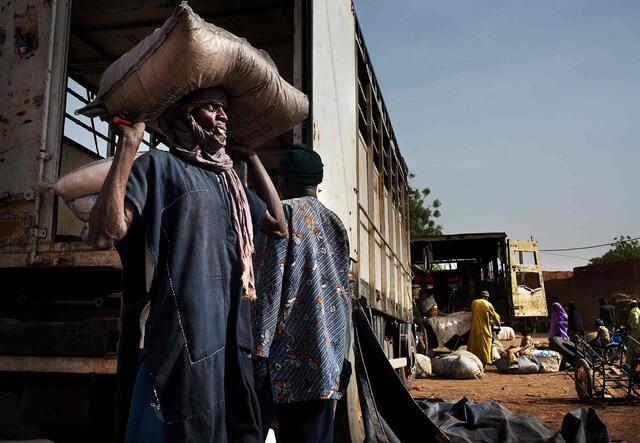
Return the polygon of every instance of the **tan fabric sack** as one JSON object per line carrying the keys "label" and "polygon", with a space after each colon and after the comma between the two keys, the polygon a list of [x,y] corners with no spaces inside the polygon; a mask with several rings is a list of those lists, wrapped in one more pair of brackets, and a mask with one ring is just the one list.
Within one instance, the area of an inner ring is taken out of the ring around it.
{"label": "tan fabric sack", "polygon": [[[72,210],[74,209],[67,203],[80,198],[99,193],[105,180],[113,161],[113,157],[108,157],[103,159],[86,164],[66,174],[53,184],[53,189],[56,194],[63,199]],[[140,152],[136,154],[136,158],[144,153]]]}
{"label": "tan fabric sack", "polygon": [[77,218],[85,223],[89,221],[89,217],[95,203],[99,195],[100,194],[92,194],[87,196],[78,198],[73,200],[69,202],[65,202],[72,212]]}
{"label": "tan fabric sack", "polygon": [[229,96],[229,139],[234,142],[255,147],[286,132],[306,118],[308,111],[308,100],[306,96],[284,80],[279,74],[275,65],[266,52],[254,48],[245,40],[201,19],[184,1],[163,25],[108,67],[102,77],[96,100],[77,112],[91,117],[121,114],[131,119],[152,122],[158,118],[165,109],[182,97],[195,90],[218,86],[223,88]]}

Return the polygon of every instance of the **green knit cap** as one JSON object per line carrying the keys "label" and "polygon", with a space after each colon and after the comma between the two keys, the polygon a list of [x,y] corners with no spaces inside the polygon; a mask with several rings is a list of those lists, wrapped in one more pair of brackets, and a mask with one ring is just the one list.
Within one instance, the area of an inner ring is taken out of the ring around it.
{"label": "green knit cap", "polygon": [[315,186],[322,182],[323,176],[323,164],[320,155],[312,150],[307,144],[294,144],[281,159],[278,171],[281,176],[294,178],[300,184]]}

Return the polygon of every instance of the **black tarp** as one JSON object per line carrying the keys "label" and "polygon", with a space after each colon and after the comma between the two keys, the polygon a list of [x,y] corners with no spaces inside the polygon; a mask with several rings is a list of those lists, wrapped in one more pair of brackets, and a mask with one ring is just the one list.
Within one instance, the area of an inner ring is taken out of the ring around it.
{"label": "black tarp", "polygon": [[362,308],[358,307],[353,312],[354,334],[355,368],[367,442],[374,443],[419,442],[447,442],[445,436],[423,411],[410,394],[392,367],[377,340]]}
{"label": "black tarp", "polygon": [[366,437],[366,442],[379,443],[414,442],[492,442],[611,443],[607,427],[593,408],[581,408],[565,415],[562,431],[551,428],[532,416],[513,413],[496,401],[476,403],[466,398],[453,402],[426,400],[414,400],[388,361],[374,334],[363,308],[356,306],[353,313],[354,331],[355,370]]}
{"label": "black tarp", "polygon": [[466,398],[463,398],[457,402],[431,402],[424,400],[417,401],[432,421],[445,433],[452,443],[500,442],[511,443],[527,442],[534,443],[540,442],[559,443],[565,442],[559,431],[545,425],[536,418],[531,416],[517,414],[513,414],[506,408],[497,402],[492,400],[480,403],[475,402]]}
{"label": "black tarp", "polygon": [[593,408],[583,407],[565,415],[561,432],[544,424],[535,417],[522,414],[514,414],[499,403],[493,400],[479,403],[464,398],[456,402],[417,400],[419,404],[434,423],[445,433],[452,443],[499,442],[509,442],[590,443],[611,443],[607,426]]}
{"label": "black tarp", "polygon": [[610,443],[611,441],[607,426],[599,416],[594,408],[583,407],[565,415],[562,426],[562,434],[568,443]]}

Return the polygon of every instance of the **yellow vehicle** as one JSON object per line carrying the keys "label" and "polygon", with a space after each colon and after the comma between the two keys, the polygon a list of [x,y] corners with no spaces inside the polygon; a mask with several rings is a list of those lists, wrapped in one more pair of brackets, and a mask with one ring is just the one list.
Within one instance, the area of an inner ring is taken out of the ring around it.
{"label": "yellow vehicle", "polygon": [[536,240],[508,240],[506,233],[476,233],[415,237],[411,239],[411,250],[415,276],[414,283],[433,295],[440,311],[451,312],[469,307],[471,301],[483,290],[488,290],[491,295],[490,300],[504,321],[522,323],[525,319],[533,317],[547,317],[547,305],[539,250]]}

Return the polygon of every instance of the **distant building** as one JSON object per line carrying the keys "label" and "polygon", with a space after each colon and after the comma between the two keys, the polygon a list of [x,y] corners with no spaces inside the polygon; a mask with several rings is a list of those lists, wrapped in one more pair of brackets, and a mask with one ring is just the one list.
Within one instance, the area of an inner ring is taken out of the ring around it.
{"label": "distant building", "polygon": [[613,303],[617,300],[623,300],[618,306],[619,318],[622,323],[626,322],[627,300],[622,293],[632,298],[640,298],[640,259],[632,259],[618,262],[584,266],[575,268],[571,271],[545,271],[543,274],[548,302],[556,297],[564,306],[573,299],[582,315],[585,329],[593,329],[595,320],[599,314],[599,301],[600,297],[605,297]]}

